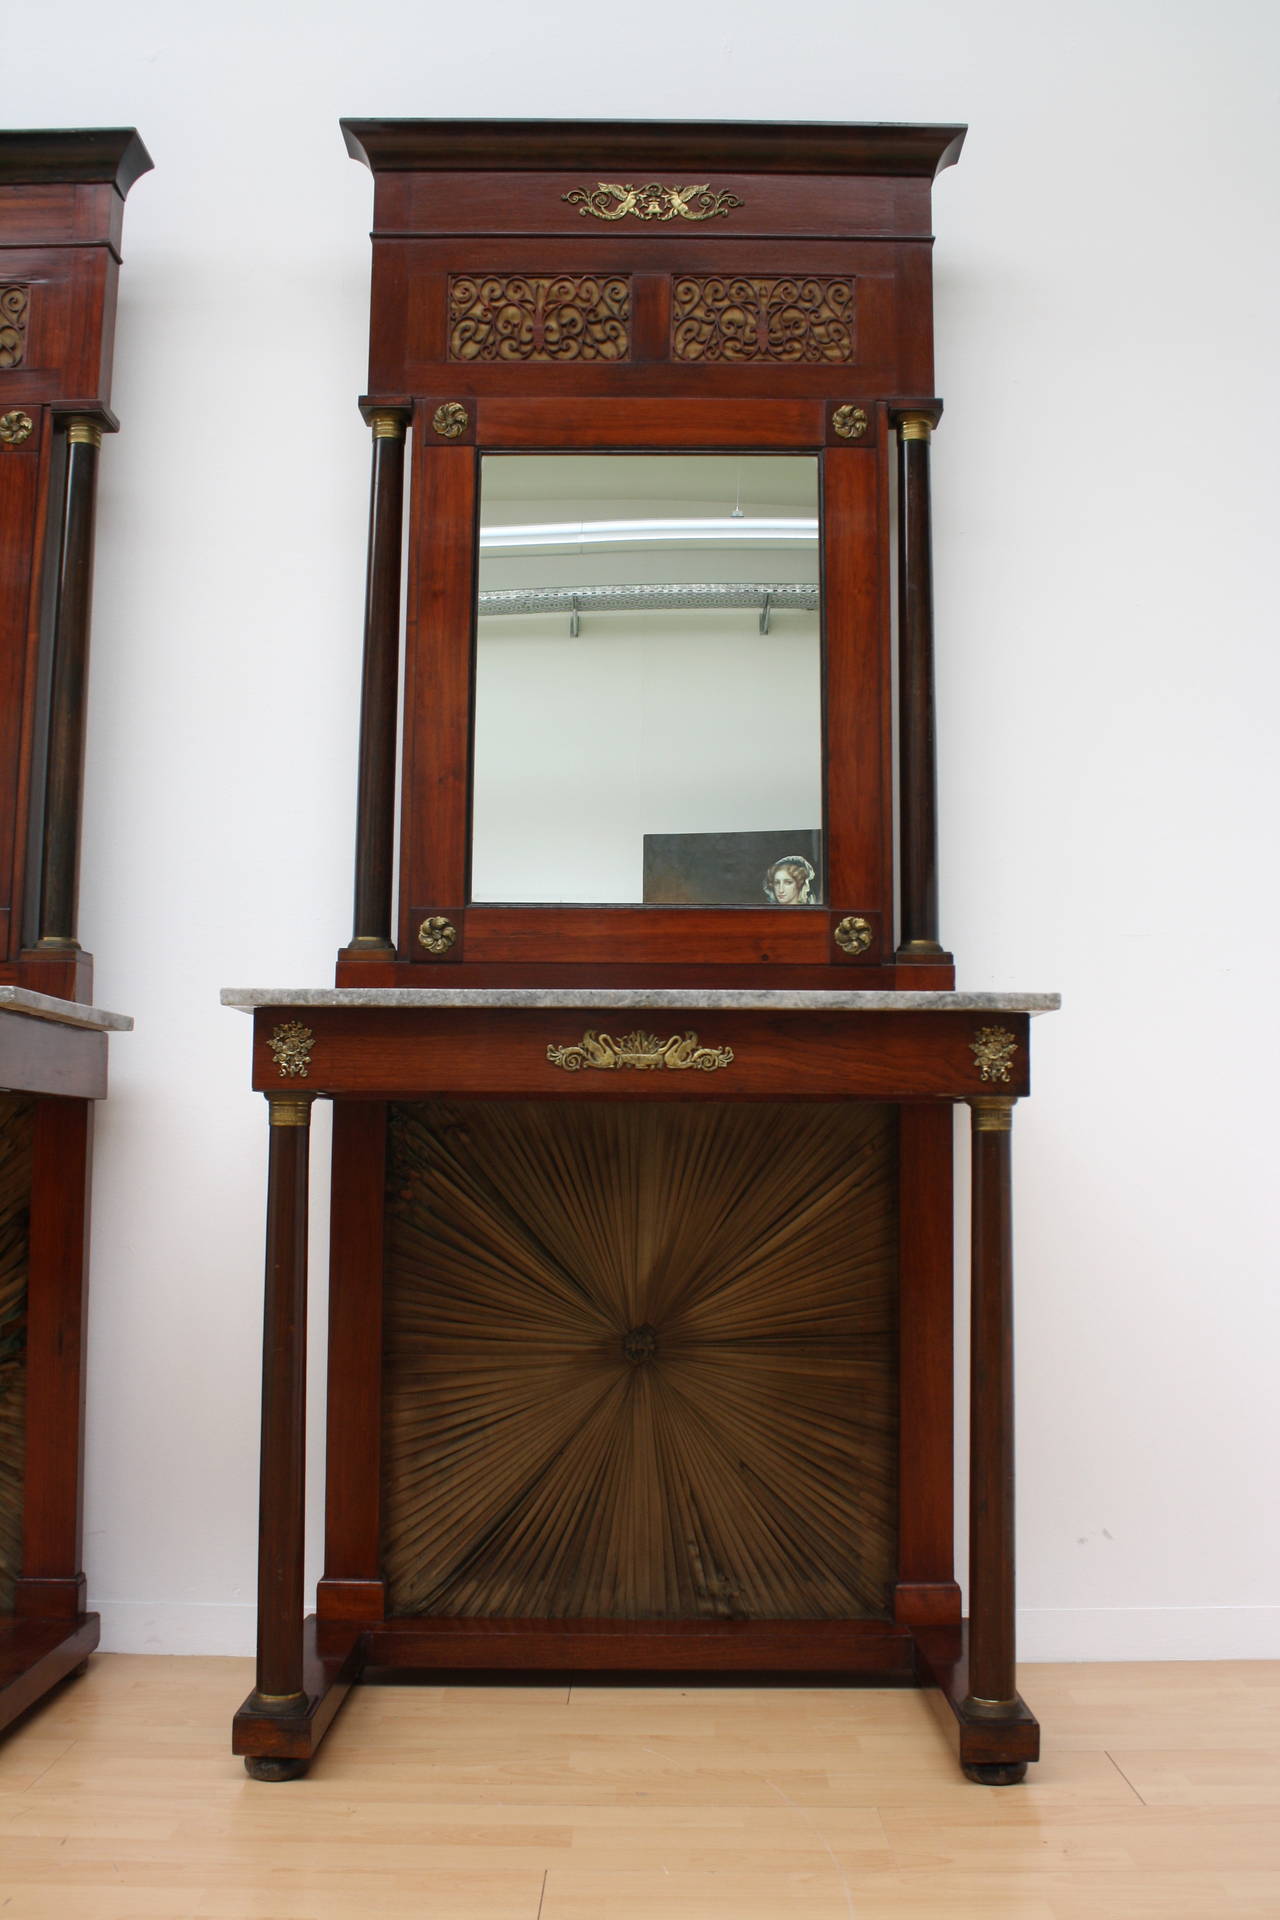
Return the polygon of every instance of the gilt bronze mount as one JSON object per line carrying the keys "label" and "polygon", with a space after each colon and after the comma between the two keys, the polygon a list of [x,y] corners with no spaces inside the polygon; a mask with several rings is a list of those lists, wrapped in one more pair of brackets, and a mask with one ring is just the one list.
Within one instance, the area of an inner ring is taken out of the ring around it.
{"label": "gilt bronze mount", "polygon": [[602,1070],[694,1070],[712,1072],[731,1064],[734,1057],[732,1049],[702,1046],[693,1030],[660,1042],[655,1035],[637,1031],[619,1038],[589,1029],[578,1044],[563,1046],[547,1045],[547,1058],[551,1065],[572,1073],[586,1068]]}

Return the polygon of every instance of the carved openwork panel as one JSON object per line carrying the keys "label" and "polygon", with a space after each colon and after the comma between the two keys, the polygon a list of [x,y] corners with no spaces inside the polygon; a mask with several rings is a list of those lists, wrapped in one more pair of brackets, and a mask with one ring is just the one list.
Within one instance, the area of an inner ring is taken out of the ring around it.
{"label": "carved openwork panel", "polygon": [[0,369],[10,369],[21,365],[25,356],[29,300],[29,289],[25,284],[11,283],[0,287]]}
{"label": "carved openwork panel", "polygon": [[682,361],[732,363],[766,361],[813,363],[851,363],[854,359],[854,286],[851,279],[804,277],[681,277],[673,285],[673,357]]}
{"label": "carved openwork panel", "polygon": [[563,275],[553,276],[452,276],[449,291],[449,358],[456,361],[562,362],[626,360],[630,352],[630,280],[624,276]]}

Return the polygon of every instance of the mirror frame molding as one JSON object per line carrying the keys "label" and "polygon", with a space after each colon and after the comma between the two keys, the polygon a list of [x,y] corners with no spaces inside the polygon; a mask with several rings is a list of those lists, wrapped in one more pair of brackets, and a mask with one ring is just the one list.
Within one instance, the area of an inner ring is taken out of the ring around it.
{"label": "mirror frame molding", "polygon": [[[595,450],[621,432],[627,451],[719,451],[706,436],[736,431],[735,446],[818,455],[820,464],[824,826],[829,907],[771,910],[766,907],[691,907],[470,904],[469,873],[477,506],[481,452],[547,449],[548,403],[508,401],[492,426],[481,401],[467,442],[433,445],[422,402],[415,417],[414,496],[423,502],[409,565],[405,708],[416,720],[405,732],[400,879],[402,951],[410,948],[427,911],[445,913],[458,930],[457,957],[490,964],[537,957],[552,942],[561,958],[601,965],[616,959],[619,940],[636,959],[669,960],[687,948],[722,964],[824,964],[832,950],[832,927],[848,914],[864,915],[874,928],[887,921],[893,877],[885,856],[891,805],[888,715],[881,690],[888,684],[888,583],[877,540],[867,536],[879,523],[887,480],[881,445],[854,448],[824,443],[823,408],[810,404],[805,422],[768,400],[717,411],[715,420],[632,420],[632,401],[585,402],[553,450]],[[833,731],[843,743],[839,754],[828,750]]]}

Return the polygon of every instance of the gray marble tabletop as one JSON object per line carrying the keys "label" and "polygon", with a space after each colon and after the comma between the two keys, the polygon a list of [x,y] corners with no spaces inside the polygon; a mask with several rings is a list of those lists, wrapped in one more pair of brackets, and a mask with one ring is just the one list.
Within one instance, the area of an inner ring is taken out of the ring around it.
{"label": "gray marble tabletop", "polygon": [[102,1031],[129,1031],[135,1025],[132,1017],[88,1005],[51,996],[13,985],[0,985],[0,1012],[16,1013],[65,1025]]}
{"label": "gray marble tabletop", "polygon": [[541,988],[455,989],[442,986],[414,988],[226,988],[221,993],[221,1004],[248,1012],[264,1007],[295,1008],[574,1008],[588,1010],[702,1010],[805,1011],[862,1013],[920,1011],[1035,1014],[1057,1010],[1062,1000],[1056,993],[916,991],[828,991],[677,989],[545,989]]}

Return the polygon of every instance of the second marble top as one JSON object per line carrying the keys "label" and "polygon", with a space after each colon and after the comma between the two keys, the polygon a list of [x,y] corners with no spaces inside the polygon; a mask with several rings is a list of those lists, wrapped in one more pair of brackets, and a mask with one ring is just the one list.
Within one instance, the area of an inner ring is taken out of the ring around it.
{"label": "second marble top", "polygon": [[134,1027],[133,1017],[12,985],[0,985],[0,1012],[10,1012],[65,1025],[103,1031],[128,1031]]}
{"label": "second marble top", "polygon": [[589,1010],[697,1010],[806,1011],[862,1013],[927,1011],[1036,1014],[1058,1010],[1062,998],[1056,993],[934,991],[809,991],[725,989],[546,989],[542,988],[454,989],[444,986],[415,988],[226,988],[219,995],[223,1005],[249,1012],[262,1007],[282,1008],[437,1009],[570,1008]]}

